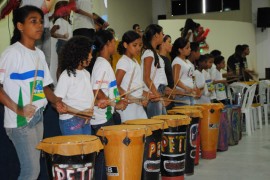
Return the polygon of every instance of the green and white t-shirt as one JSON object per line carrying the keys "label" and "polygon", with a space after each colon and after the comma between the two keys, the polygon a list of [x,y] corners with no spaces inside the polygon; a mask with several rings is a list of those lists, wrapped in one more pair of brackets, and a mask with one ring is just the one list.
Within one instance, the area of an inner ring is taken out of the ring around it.
{"label": "green and white t-shirt", "polygon": [[[3,84],[3,89],[11,99],[21,107],[22,107],[30,103],[30,99],[33,89],[33,98],[32,102],[38,109],[47,105],[47,100],[44,93],[43,88],[53,82],[47,65],[45,59],[44,53],[40,49],[32,50],[25,47],[20,42],[16,42],[16,43],[8,47],[2,54],[0,60],[0,84]],[[25,117],[18,115],[11,110],[6,107],[5,108],[4,126],[7,128],[15,128],[27,125],[27,121]],[[33,88],[34,83],[35,87]]]}
{"label": "green and white t-shirt", "polygon": [[[93,89],[93,90],[97,90],[99,86],[100,83],[102,83],[100,88],[103,92],[109,99],[113,99],[119,96],[119,91],[118,93],[116,78],[113,70],[110,64],[106,59],[102,57],[98,57],[96,60],[95,65],[94,65],[91,77],[91,81]],[[98,108],[96,105],[94,108],[94,119],[90,120],[92,125],[97,125],[105,123],[110,119],[111,119],[114,111],[114,107],[110,106],[108,106],[104,109]],[[103,81],[101,82],[104,72],[105,74]]]}

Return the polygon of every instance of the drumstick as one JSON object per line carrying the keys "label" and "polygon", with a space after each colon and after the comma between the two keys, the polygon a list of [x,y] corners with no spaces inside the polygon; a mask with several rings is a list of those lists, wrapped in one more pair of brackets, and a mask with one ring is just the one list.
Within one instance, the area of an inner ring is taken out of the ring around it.
{"label": "drumstick", "polygon": [[99,83],[98,88],[95,94],[94,99],[90,107],[90,109],[93,109],[94,105],[95,102],[99,91],[103,82],[106,72],[104,72],[102,76],[101,81]]}
{"label": "drumstick", "polygon": [[38,57],[35,71],[33,85],[32,86],[32,90],[30,98],[30,106],[32,104],[34,93],[35,87],[36,85],[37,75],[39,63],[39,59]]}
{"label": "drumstick", "polygon": [[122,97],[128,94],[129,94],[134,91],[143,87],[143,85],[133,88],[129,91],[127,91],[121,95],[117,97],[110,100],[110,102],[112,102],[119,98],[120,100],[121,98]]}
{"label": "drumstick", "polygon": [[[127,91],[130,91],[131,85],[134,77],[136,65],[135,65],[132,72],[130,80],[128,86]],[[128,98],[129,93],[126,97],[127,100]]]}
{"label": "drumstick", "polygon": [[171,92],[168,97],[169,98],[170,98],[177,85],[180,80],[181,79],[178,79],[173,88]]}
{"label": "drumstick", "polygon": [[151,81],[149,88],[148,94],[147,95],[147,99],[149,99],[149,95],[153,84],[153,82],[155,78],[158,64],[155,66],[155,68]]}
{"label": "drumstick", "polygon": [[[103,82],[106,72],[105,70],[102,76],[101,81],[99,83],[98,88],[95,94],[94,99],[90,107],[90,109],[93,109],[94,108],[94,104],[96,100],[97,96]],[[88,118],[85,122],[85,124],[87,124],[89,120]]]}

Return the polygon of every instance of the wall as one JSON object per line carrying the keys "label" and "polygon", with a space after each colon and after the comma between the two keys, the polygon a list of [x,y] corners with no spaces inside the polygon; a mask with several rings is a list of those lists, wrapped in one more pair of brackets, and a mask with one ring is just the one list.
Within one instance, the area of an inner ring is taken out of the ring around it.
{"label": "wall", "polygon": [[146,0],[108,0],[108,22],[110,23],[110,27],[114,29],[115,29],[117,37],[121,38],[123,33],[127,31],[132,29],[132,25],[136,23],[140,24],[141,28],[145,30],[146,26],[152,23],[152,1]]}
{"label": "wall", "polygon": [[237,10],[225,12],[219,13],[221,12],[213,12],[205,14],[194,14],[179,16],[171,16],[171,0],[167,0],[167,18],[172,19],[184,19],[188,18],[197,19],[204,19],[223,20],[229,20],[246,22],[250,22],[252,21],[251,10],[251,1],[253,0],[240,0],[240,10]]}
{"label": "wall", "polygon": [[166,12],[167,0],[152,0],[152,10],[153,8],[152,15],[153,23],[157,23],[158,21],[158,17],[156,16],[160,15],[164,15],[168,14]]}
{"label": "wall", "polygon": [[[256,49],[255,30],[252,23],[234,21],[230,21],[208,20],[194,19],[194,21],[200,23],[203,27],[211,29],[206,40],[209,46],[209,52],[214,49],[218,49],[222,51],[222,55],[227,59],[230,55],[234,54],[235,46],[239,44],[248,44],[250,47],[250,49]],[[166,20],[161,20],[158,22],[164,29],[164,33],[171,35],[173,41],[180,36],[179,27],[184,26],[185,20],[183,19],[170,19]],[[247,57],[248,61],[249,68],[257,70],[256,57],[256,50],[255,51],[251,51],[250,55]]]}
{"label": "wall", "polygon": [[[257,14],[257,8],[262,7],[270,7],[270,0],[252,0],[252,12],[253,22],[255,29],[256,40],[257,48],[256,46],[257,54],[257,62],[259,77],[264,78],[265,78],[265,68],[270,68],[270,28],[268,28],[262,32],[260,28],[256,28],[257,18],[256,20]],[[250,50],[253,51],[253,49]]]}

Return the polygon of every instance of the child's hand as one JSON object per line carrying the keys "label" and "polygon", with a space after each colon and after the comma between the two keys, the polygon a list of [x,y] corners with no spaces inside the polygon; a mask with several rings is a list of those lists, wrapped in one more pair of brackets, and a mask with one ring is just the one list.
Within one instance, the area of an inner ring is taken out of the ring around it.
{"label": "child's hand", "polygon": [[25,105],[23,108],[19,108],[17,114],[27,118],[27,119],[31,119],[34,115],[37,107],[31,104],[29,104]]}
{"label": "child's hand", "polygon": [[128,100],[124,99],[121,99],[118,103],[117,101],[115,108],[118,110],[123,110],[121,111],[125,110],[128,105]]}
{"label": "child's hand", "polygon": [[61,101],[63,100],[58,100],[55,104],[56,109],[58,113],[62,114],[67,113],[68,109],[66,104]]}
{"label": "child's hand", "polygon": [[69,37],[69,33],[65,33],[63,36],[64,39],[68,39]]}
{"label": "child's hand", "polygon": [[109,104],[109,101],[105,99],[100,99],[99,101],[98,99],[97,106],[102,109],[106,108]]}

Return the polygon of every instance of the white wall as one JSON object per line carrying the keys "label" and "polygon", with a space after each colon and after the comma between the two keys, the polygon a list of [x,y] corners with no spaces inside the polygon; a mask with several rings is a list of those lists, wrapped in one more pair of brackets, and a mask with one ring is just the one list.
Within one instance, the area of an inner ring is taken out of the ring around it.
{"label": "white wall", "polygon": [[167,0],[152,0],[152,7],[153,11],[152,14],[153,23],[157,23],[158,21],[158,20],[157,16],[160,15],[166,15],[167,13],[166,11],[167,7],[166,9],[167,5]]}
{"label": "white wall", "polygon": [[[257,71],[256,56],[256,46],[255,29],[252,23],[233,21],[208,20],[207,20],[194,19],[194,21],[201,24],[205,28],[209,28],[210,31],[206,40],[209,46],[209,53],[214,49],[219,49],[222,53],[225,58],[226,59],[235,52],[235,46],[239,44],[247,44],[250,46],[251,52],[247,58],[248,60],[249,68],[253,69]],[[161,20],[158,22],[163,28],[165,34],[171,35],[173,41],[181,35],[179,29],[184,26],[185,20],[181,19],[171,19],[169,20]]]}
{"label": "white wall", "polygon": [[257,8],[262,7],[270,7],[270,0],[252,0],[252,14],[254,26],[256,30],[255,32],[256,38],[256,42],[257,58],[257,62],[259,77],[261,78],[265,78],[265,68],[270,68],[270,28],[268,28],[262,32],[260,28],[256,28],[257,20]]}

